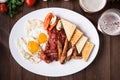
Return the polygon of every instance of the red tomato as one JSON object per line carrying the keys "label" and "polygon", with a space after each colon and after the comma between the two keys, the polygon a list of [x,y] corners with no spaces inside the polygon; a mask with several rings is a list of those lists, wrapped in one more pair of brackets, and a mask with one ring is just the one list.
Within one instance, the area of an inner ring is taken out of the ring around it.
{"label": "red tomato", "polygon": [[44,29],[47,30],[49,26],[51,20],[53,16],[53,14],[52,13],[48,13],[46,17],[45,16],[44,25]]}
{"label": "red tomato", "polygon": [[8,10],[7,5],[5,4],[0,4],[0,12],[7,12]]}
{"label": "red tomato", "polygon": [[34,5],[36,1],[37,0],[25,0],[26,5],[30,7]]}

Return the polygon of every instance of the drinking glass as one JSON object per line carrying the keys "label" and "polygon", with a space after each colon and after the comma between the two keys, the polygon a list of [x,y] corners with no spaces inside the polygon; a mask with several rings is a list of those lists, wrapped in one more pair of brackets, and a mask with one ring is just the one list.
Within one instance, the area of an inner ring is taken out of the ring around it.
{"label": "drinking glass", "polygon": [[86,12],[93,13],[93,12],[97,12],[104,8],[107,2],[107,0],[79,0],[80,7]]}
{"label": "drinking glass", "polygon": [[103,13],[100,17],[98,21],[98,30],[105,34],[113,36],[118,35],[120,35],[120,10],[118,9],[109,9]]}

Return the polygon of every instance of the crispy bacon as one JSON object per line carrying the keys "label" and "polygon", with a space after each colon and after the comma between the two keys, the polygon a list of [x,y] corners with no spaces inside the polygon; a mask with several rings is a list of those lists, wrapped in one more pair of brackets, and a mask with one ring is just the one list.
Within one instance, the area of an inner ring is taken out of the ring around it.
{"label": "crispy bacon", "polygon": [[58,39],[57,44],[58,55],[59,61],[62,53],[62,45],[60,41]]}
{"label": "crispy bacon", "polygon": [[44,52],[40,46],[40,50],[38,56],[39,54],[39,58],[47,63],[50,63],[51,61]]}
{"label": "crispy bacon", "polygon": [[65,43],[62,54],[61,53],[60,63],[63,64],[65,60],[67,54],[66,54],[68,46],[68,39],[66,37],[65,42]]}
{"label": "crispy bacon", "polygon": [[[64,44],[66,37],[64,30],[57,31],[56,28],[53,28],[50,32],[48,29],[48,34],[49,36],[48,41],[46,45],[45,50],[44,52],[41,51],[39,55],[41,59],[45,61],[47,63],[49,63],[55,60],[56,62],[60,56],[58,54],[58,49],[60,46],[61,50],[62,53],[62,47]],[[57,42],[58,40],[60,44],[58,47],[58,42]]]}

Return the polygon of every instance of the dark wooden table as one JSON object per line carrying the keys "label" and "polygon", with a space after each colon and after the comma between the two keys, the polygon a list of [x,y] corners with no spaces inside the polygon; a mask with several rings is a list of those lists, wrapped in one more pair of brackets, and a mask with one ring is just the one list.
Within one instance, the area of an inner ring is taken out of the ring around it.
{"label": "dark wooden table", "polygon": [[62,0],[53,0],[53,3],[52,0],[48,0],[48,2],[43,2],[42,0],[38,0],[35,6],[33,7],[28,7],[25,5],[20,8],[20,13],[16,15],[13,19],[9,18],[9,16],[5,14],[0,14],[0,80],[120,80],[120,36],[112,37],[105,35],[99,32],[100,40],[100,48],[98,54],[96,58],[91,65],[90,65],[85,69],[79,72],[68,76],[56,78],[46,77],[34,74],[24,69],[15,61],[11,55],[9,48],[9,41],[8,43],[9,38],[9,34],[12,28],[16,21],[26,14],[32,11],[43,8],[50,7],[57,7],[66,8],[77,12],[85,16],[90,20],[92,21],[92,22],[95,26],[97,29],[97,21],[101,14],[102,13],[106,10],[110,8],[116,8],[120,9],[120,2],[108,3],[107,4],[105,8],[99,12],[95,13],[85,13],[80,7],[78,3],[80,2],[77,0],[70,0],[69,2],[65,2]]}

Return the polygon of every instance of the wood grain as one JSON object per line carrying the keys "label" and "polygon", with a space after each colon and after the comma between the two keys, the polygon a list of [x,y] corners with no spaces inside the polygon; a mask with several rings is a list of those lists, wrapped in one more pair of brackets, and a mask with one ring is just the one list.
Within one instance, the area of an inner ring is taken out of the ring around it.
{"label": "wood grain", "polygon": [[[22,73],[21,75],[22,71],[22,67],[17,63],[16,62],[14,58],[12,57],[11,53],[9,53],[10,55],[10,79],[8,80],[21,80],[22,78]],[[22,14],[22,10],[23,8],[22,6],[19,10],[19,14],[15,16],[13,17],[15,18],[7,18],[10,19],[9,24],[9,30],[11,31],[12,28],[16,21],[21,18]]]}
{"label": "wood grain", "polygon": [[120,47],[120,42],[119,44],[120,40],[120,36],[118,37],[112,37],[111,39],[111,43],[109,44],[113,46],[109,49],[111,50],[110,55],[111,55],[110,58],[111,58],[110,63],[111,77],[112,80],[116,80],[120,78],[120,70],[119,72],[120,68],[120,61],[119,63],[120,57],[120,49],[119,51]]}
{"label": "wood grain", "polygon": [[110,3],[109,1],[105,7],[105,8],[100,11],[96,13],[87,13],[82,10],[79,4],[79,0],[71,0],[67,2],[66,2],[63,0],[49,0],[46,2],[41,1],[43,0],[37,0],[37,2],[34,7],[28,7],[25,5],[20,8],[19,12],[13,19],[9,18],[9,17],[7,14],[3,13],[1,14],[0,12],[0,80],[119,80],[120,72],[120,61],[119,63],[120,57],[120,36],[117,36],[113,37],[105,35],[98,31],[100,39],[100,48],[97,56],[93,62],[85,69],[81,71],[74,74],[62,77],[55,77],[57,78],[43,76],[41,75],[37,75],[26,70],[19,65],[13,58],[10,52],[9,47],[9,35],[12,28],[16,21],[26,14],[32,11],[39,9],[50,7],[57,7],[69,9],[77,12],[87,17],[95,26],[96,29],[97,27],[97,23],[98,19],[102,13],[106,10],[110,8],[116,8],[120,9],[120,1],[118,2]]}
{"label": "wood grain", "polygon": [[8,20],[9,17],[5,14],[4,13],[0,15],[0,80],[6,80],[4,79],[8,80],[6,79],[10,78],[10,68],[9,70],[10,64],[9,66],[10,62],[9,59],[10,61],[9,56],[10,56],[8,43],[9,35],[9,18]]}

